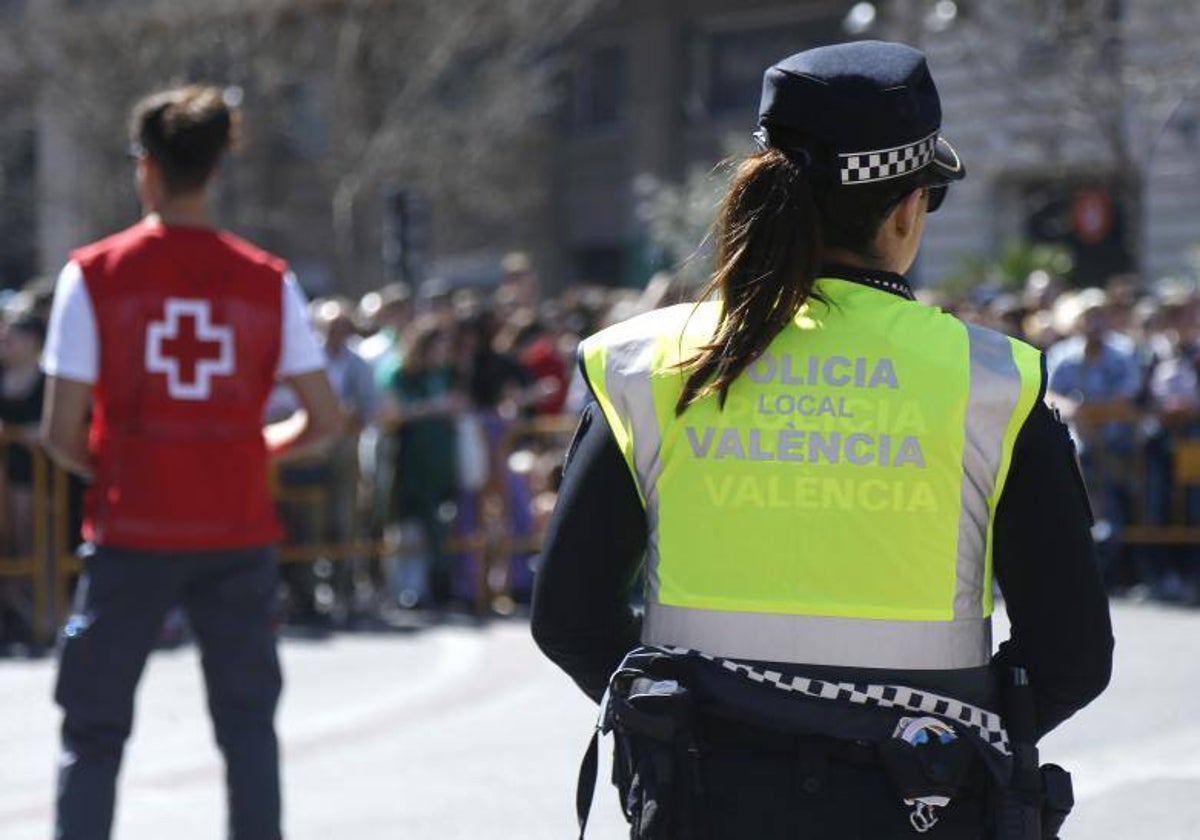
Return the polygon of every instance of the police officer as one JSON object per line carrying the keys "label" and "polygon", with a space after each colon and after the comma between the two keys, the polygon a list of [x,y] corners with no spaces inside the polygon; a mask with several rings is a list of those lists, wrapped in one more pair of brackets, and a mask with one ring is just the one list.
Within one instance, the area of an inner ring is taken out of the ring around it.
{"label": "police officer", "polygon": [[[56,694],[63,716],[56,835],[61,840],[105,840],[111,831],[117,773],[131,727],[136,686],[169,608],[183,606],[201,647],[210,714],[227,769],[230,837],[234,840],[277,840],[281,835],[278,753],[273,721],[281,684],[273,621],[278,579],[274,546],[281,536],[267,482],[268,461],[314,453],[339,432],[340,412],[295,279],[282,260],[212,226],[209,207],[211,177],[233,137],[237,118],[219,89],[191,86],[149,96],[135,107],[131,124],[137,186],[145,217],[129,229],[75,251],[58,281],[43,365],[48,378],[43,428],[46,446],[60,464],[91,478],[83,535],[90,543],[74,613],[66,625]],[[306,412],[291,422],[263,429],[264,404],[277,378],[290,384]]]}
{"label": "police officer", "polygon": [[[712,301],[654,311],[609,328],[582,343],[580,365],[596,399],[583,416],[545,544],[534,603],[533,632],[540,647],[594,699],[614,690],[604,722],[617,728],[617,780],[635,837],[794,838],[982,837],[990,828],[991,792],[1011,777],[1015,748],[998,714],[1000,683],[1013,673],[1032,684],[1030,743],[1101,693],[1111,673],[1112,629],[1089,534],[1090,513],[1067,432],[1045,403],[1041,354],[1022,343],[916,302],[908,279],[927,219],[966,170],[940,132],[940,101],[922,53],[898,43],[859,42],[803,51],[766,70],[756,138],[761,149],[739,165],[719,211]],[[993,575],[1006,597],[1013,633],[995,655],[992,647]],[[628,606],[638,574],[644,575],[645,615]]]}

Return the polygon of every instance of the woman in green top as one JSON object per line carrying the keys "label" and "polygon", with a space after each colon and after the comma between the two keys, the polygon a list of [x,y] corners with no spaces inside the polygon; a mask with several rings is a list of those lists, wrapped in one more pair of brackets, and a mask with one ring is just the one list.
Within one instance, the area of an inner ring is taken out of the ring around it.
{"label": "woman in green top", "polygon": [[445,605],[452,596],[452,572],[444,550],[449,508],[456,496],[457,456],[456,416],[462,411],[463,403],[451,354],[451,334],[435,320],[424,320],[416,323],[407,339],[403,362],[391,377],[390,390],[394,400],[386,418],[398,427],[398,446],[393,497],[394,520],[415,521],[421,529],[430,563],[430,596],[433,607]]}

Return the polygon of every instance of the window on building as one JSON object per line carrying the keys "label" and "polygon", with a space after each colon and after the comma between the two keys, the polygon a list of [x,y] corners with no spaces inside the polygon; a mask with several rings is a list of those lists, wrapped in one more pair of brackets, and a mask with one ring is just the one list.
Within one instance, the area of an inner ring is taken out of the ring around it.
{"label": "window on building", "polygon": [[3,189],[0,193],[0,287],[19,286],[32,277],[37,267],[35,216],[29,209],[37,204],[35,177],[37,162],[37,138],[34,127],[18,115],[9,116],[0,127],[0,171],[3,177]]}
{"label": "window on building", "polygon": [[754,114],[761,93],[763,69],[784,57],[817,45],[834,43],[845,40],[839,16],[780,25],[701,32],[693,39],[692,60],[692,101],[700,103],[708,116]]}
{"label": "window on building", "polygon": [[1031,242],[1061,245],[1071,252],[1074,264],[1073,281],[1079,286],[1104,286],[1111,277],[1134,270],[1136,262],[1126,230],[1125,202],[1119,178],[1098,176],[1088,179],[1063,179],[1014,184],[1013,188],[1019,200],[1023,218],[1024,236]]}
{"label": "window on building", "polygon": [[592,49],[585,53],[574,75],[574,124],[577,129],[587,130],[610,128],[619,124],[622,116],[626,72],[624,48],[618,45],[607,45]]}
{"label": "window on building", "polygon": [[287,84],[283,90],[281,99],[284,109],[284,128],[288,148],[297,157],[307,160],[319,159],[328,153],[329,145],[328,127],[318,89],[313,84],[301,81]]}

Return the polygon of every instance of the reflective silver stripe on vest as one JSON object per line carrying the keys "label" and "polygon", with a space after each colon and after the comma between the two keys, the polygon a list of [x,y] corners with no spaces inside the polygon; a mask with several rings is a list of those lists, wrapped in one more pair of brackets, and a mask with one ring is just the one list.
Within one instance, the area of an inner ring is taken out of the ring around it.
{"label": "reflective silver stripe on vest", "polygon": [[605,369],[606,391],[617,412],[627,420],[632,442],[633,461],[645,505],[648,537],[646,566],[648,603],[656,603],[659,591],[659,535],[658,528],[659,518],[657,484],[661,471],[661,433],[654,405],[652,382],[652,369],[656,345],[654,335],[614,343],[607,348]]}
{"label": "reflective silver stripe on vest", "polygon": [[989,619],[942,621],[906,621],[705,610],[671,606],[655,603],[647,609],[642,634],[643,642],[654,645],[687,647],[714,656],[772,662],[888,669],[928,669],[943,670],[986,666],[991,657],[991,630]]}
{"label": "reflective silver stripe on vest", "polygon": [[996,487],[1004,451],[1005,433],[1021,397],[1022,383],[1009,338],[999,333],[969,324],[967,328],[970,351],[970,389],[964,424],[965,430],[962,463],[962,488],[957,547],[956,582],[953,612],[955,619],[975,619],[984,617],[983,607],[988,536],[992,513],[990,501]]}

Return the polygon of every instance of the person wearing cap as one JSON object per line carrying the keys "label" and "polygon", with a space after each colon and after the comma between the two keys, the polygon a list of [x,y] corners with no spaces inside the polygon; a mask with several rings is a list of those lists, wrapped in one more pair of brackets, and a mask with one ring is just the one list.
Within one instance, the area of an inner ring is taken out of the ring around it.
{"label": "person wearing cap", "polygon": [[[1046,404],[1042,356],[1030,346],[917,303],[908,279],[928,219],[966,169],[941,132],[940,100],[922,53],[899,43],[858,42],[803,51],[767,69],[756,137],[761,148],[739,165],[718,214],[712,300],[657,310],[611,327],[583,341],[579,362],[596,400],[584,412],[543,549],[532,614],[532,632],[540,648],[597,703],[610,690],[601,724],[617,728],[614,778],[635,837],[813,838],[984,837],[991,782],[1012,751],[999,716],[996,675],[1024,668],[1034,691],[1034,738],[1050,730],[1102,692],[1109,678],[1113,645],[1107,603],[1096,568],[1089,511],[1068,433]],[[1004,592],[1013,633],[995,654],[992,645],[993,578]],[[632,587],[644,578],[645,613],[630,608]]]}

